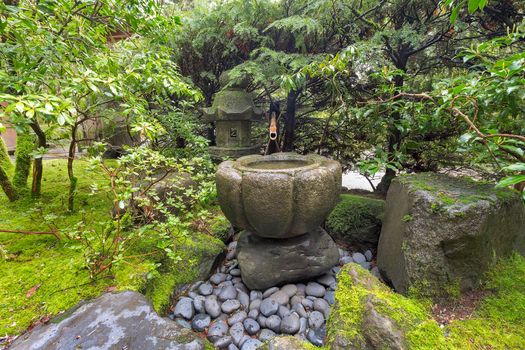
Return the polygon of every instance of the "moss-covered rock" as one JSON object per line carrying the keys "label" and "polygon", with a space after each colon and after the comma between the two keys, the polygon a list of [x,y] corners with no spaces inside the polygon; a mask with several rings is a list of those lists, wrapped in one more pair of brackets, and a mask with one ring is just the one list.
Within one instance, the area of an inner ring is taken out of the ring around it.
{"label": "moss-covered rock", "polygon": [[440,174],[429,173],[402,176],[392,182],[388,193],[383,224],[378,247],[377,262],[382,274],[390,281],[398,292],[405,293],[411,290],[417,290],[431,297],[447,297],[453,295],[458,295],[459,291],[478,287],[482,277],[499,258],[508,257],[515,250],[525,255],[525,208],[518,193],[509,189],[495,189],[494,184],[477,182],[466,178],[455,178]]}
{"label": "moss-covered rock", "polygon": [[395,293],[368,272],[356,264],[348,264],[343,267],[339,275],[338,287],[335,294],[336,302],[328,321],[328,343],[330,349],[438,349],[443,347],[445,339],[438,324],[431,319],[428,308],[419,302]]}
{"label": "moss-covered rock", "polygon": [[339,202],[331,213],[326,221],[326,229],[337,241],[351,245],[351,246],[363,249],[376,248],[379,238],[384,207],[384,201],[368,197],[354,195],[344,194]]}
{"label": "moss-covered rock", "polygon": [[168,260],[163,262],[159,275],[151,277],[146,286],[143,292],[152,302],[155,309],[159,312],[163,313],[171,303],[171,297],[175,290],[186,284],[205,279],[210,273],[218,258],[225,249],[225,245],[220,239],[200,233],[195,233],[189,237],[184,238],[177,242],[173,248],[174,253],[178,256],[178,261]]}

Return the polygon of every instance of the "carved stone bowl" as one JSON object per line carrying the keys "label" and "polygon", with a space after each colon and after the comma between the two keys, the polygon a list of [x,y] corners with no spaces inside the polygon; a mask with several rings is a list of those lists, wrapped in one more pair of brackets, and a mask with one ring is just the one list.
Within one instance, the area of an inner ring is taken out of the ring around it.
{"label": "carved stone bowl", "polygon": [[233,225],[242,228],[262,237],[283,239],[298,236],[314,230],[320,225],[334,207],[339,197],[341,186],[341,167],[339,163],[317,155],[308,155],[304,156],[293,153],[278,153],[268,156],[253,155],[242,157],[235,161],[225,161],[219,165],[216,175],[216,180],[219,202],[223,212]]}

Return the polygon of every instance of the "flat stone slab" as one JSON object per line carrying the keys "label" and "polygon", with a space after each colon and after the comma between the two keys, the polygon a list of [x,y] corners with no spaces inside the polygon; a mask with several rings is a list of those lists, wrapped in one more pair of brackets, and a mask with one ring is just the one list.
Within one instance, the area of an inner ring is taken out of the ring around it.
{"label": "flat stone slab", "polygon": [[315,230],[302,236],[279,240],[263,238],[244,230],[239,238],[237,257],[243,281],[250,289],[261,290],[277,285],[304,280],[322,275],[339,262],[339,252],[334,240],[320,227]]}
{"label": "flat stone slab", "polygon": [[175,322],[157,315],[149,301],[141,293],[127,291],[120,293],[107,293],[92,301],[76,307],[67,312],[67,317],[59,321],[56,319],[45,325],[37,327],[30,332],[21,336],[14,341],[9,349],[18,350],[112,349],[117,350],[161,349],[198,350],[205,349],[205,341],[189,330],[184,329]]}

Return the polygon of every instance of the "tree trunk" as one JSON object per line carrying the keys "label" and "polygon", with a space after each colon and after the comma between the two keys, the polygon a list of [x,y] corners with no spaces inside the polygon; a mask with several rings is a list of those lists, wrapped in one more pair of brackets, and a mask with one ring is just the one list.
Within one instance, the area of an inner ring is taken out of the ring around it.
{"label": "tree trunk", "polygon": [[18,198],[17,193],[9,178],[8,174],[8,170],[11,166],[11,162],[8,153],[7,148],[4,142],[0,137],[0,186],[3,190],[10,201],[14,201]]}
{"label": "tree trunk", "polygon": [[72,127],[71,134],[71,139],[68,152],[68,163],[67,161],[68,176],[70,183],[68,197],[68,209],[70,212],[74,210],[74,196],[76,191],[78,179],[74,176],[74,172],[73,165],[75,157],[77,140],[76,135],[77,137],[77,131],[79,124],[75,123]]}
{"label": "tree trunk", "polygon": [[[41,184],[43,172],[43,161],[42,157],[34,158],[33,169],[33,175],[31,191],[33,196],[36,197],[40,196],[41,192]],[[47,146],[46,136],[36,120],[30,124],[30,126],[37,136],[37,144],[39,148],[46,148]]]}
{"label": "tree trunk", "polygon": [[288,93],[287,100],[287,104],[285,116],[284,135],[283,146],[282,148],[283,152],[289,152],[293,151],[294,147],[295,130],[296,122],[296,118],[297,98],[301,91],[292,90]]}
{"label": "tree trunk", "polygon": [[[390,119],[388,134],[388,143],[387,147],[388,157],[388,162],[394,161],[395,159],[394,153],[399,146],[401,139],[401,133],[396,126],[401,117],[398,111],[391,114]],[[376,188],[375,192],[385,197],[392,181],[396,176],[396,171],[387,167],[385,171],[385,174]],[[404,84],[404,77],[399,75],[394,78],[394,83],[396,88],[394,93],[396,94],[399,93]],[[406,62],[399,67],[404,72],[406,69]]]}
{"label": "tree trunk", "polygon": [[34,136],[27,132],[17,134],[16,147],[15,155],[16,157],[15,172],[13,178],[13,184],[17,189],[21,189],[26,188],[30,170],[31,166],[31,153],[34,148]]}

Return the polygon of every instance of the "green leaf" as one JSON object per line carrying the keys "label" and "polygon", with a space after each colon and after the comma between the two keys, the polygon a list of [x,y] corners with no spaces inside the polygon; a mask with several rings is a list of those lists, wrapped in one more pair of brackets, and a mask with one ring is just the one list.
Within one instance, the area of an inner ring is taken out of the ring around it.
{"label": "green leaf", "polygon": [[498,188],[511,186],[522,182],[525,182],[525,175],[513,175],[502,179],[496,186]]}
{"label": "green leaf", "polygon": [[480,0],[469,0],[468,3],[468,12],[472,14],[473,13],[474,13],[479,7]]}
{"label": "green leaf", "polygon": [[515,171],[525,171],[525,163],[516,163],[511,165],[510,165],[503,168],[504,170]]}
{"label": "green leaf", "polygon": [[450,23],[453,24],[456,22],[459,12],[459,5],[457,6],[455,6],[452,10],[450,18]]}

